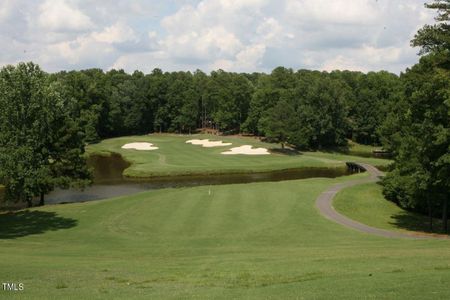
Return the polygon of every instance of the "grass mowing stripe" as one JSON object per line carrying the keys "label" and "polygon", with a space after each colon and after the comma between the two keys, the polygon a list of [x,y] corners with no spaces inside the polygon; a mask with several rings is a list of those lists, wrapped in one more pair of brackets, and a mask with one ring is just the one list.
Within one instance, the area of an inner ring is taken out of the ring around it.
{"label": "grass mowing stripe", "polygon": [[[229,298],[268,299],[306,298],[345,299],[376,298],[421,299],[425,298],[446,299],[450,297],[450,263],[449,241],[416,241],[396,240],[367,236],[339,226],[321,217],[315,210],[314,203],[317,195],[331,185],[364,175],[333,179],[314,179],[269,183],[213,186],[214,199],[205,204],[208,187],[159,190],[98,202],[40,207],[30,211],[54,213],[61,218],[74,218],[78,224],[68,229],[55,229],[11,239],[0,239],[0,266],[0,279],[8,278],[24,282],[26,290],[21,294],[7,294],[0,290],[0,297],[24,299],[68,299],[72,298],[101,299],[164,299],[177,298],[192,299]],[[122,230],[107,230],[116,221]],[[2,223],[4,215],[0,215],[1,230],[13,225]],[[196,210],[201,217],[196,219]]]}

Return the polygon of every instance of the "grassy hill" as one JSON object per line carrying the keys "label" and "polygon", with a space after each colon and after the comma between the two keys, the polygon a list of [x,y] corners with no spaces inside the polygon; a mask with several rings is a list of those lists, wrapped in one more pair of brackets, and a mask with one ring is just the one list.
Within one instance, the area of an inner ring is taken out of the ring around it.
{"label": "grassy hill", "polygon": [[[395,204],[386,200],[382,194],[382,188],[379,184],[373,183],[368,184],[360,185],[345,189],[339,193],[333,203],[334,208],[339,212],[361,223],[374,227],[390,230],[396,230],[401,231],[407,229],[417,231],[429,232],[429,217],[411,212],[405,211]],[[435,231],[442,228],[442,219],[434,219],[433,222]]]}
{"label": "grassy hill", "polygon": [[[107,155],[112,152],[121,154],[123,158],[133,164],[123,173],[132,177],[143,177],[188,174],[210,174],[221,173],[258,172],[292,168],[313,167],[327,167],[331,168],[342,167],[346,161],[358,161],[370,163],[379,166],[386,166],[390,161],[385,159],[365,158],[333,152],[305,152],[288,155],[279,153],[280,145],[265,143],[253,137],[220,136],[208,135],[183,135],[155,134],[153,135],[124,137],[107,139],[97,144],[89,145],[86,150],[90,154]],[[237,147],[246,144],[271,149],[275,154],[260,156],[238,155],[225,155],[219,154],[233,147]],[[227,147],[205,148],[197,145],[185,144],[188,139],[205,139],[220,140],[233,144]],[[123,145],[132,142],[149,142],[154,144],[160,149],[152,151],[144,151],[121,149]]]}
{"label": "grassy hill", "polygon": [[158,190],[126,197],[94,202],[50,206],[0,215],[0,277],[2,281],[23,282],[26,291],[15,293],[0,291],[0,297],[15,299],[227,299],[238,297],[254,299],[450,299],[450,241],[388,239],[364,234],[338,225],[320,216],[314,206],[315,198],[330,185],[366,174],[334,179],[313,179],[281,182]]}

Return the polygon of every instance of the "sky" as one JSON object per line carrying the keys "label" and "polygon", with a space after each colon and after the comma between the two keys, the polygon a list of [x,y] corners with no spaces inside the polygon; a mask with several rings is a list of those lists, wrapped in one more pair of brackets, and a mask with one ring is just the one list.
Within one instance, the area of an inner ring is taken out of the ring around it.
{"label": "sky", "polygon": [[200,70],[207,72],[219,69],[236,72],[269,72],[277,66],[283,66],[295,69],[309,69],[330,71],[337,69],[357,70],[363,72],[385,70],[398,73],[418,62],[418,49],[411,48],[410,42],[416,31],[424,25],[433,23],[433,12],[424,8],[424,0],[182,0],[153,1],[146,0],[0,0],[0,66],[26,61],[33,61],[49,72],[92,68],[111,69],[123,69],[128,72],[139,70],[147,73],[157,67],[165,71]]}

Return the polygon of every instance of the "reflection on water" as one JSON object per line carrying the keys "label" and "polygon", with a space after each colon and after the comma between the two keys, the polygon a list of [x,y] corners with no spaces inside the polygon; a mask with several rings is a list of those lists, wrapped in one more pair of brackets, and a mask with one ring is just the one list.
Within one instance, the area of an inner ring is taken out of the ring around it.
{"label": "reflection on water", "polygon": [[93,174],[95,182],[99,184],[104,183],[111,184],[124,182],[124,179],[122,175],[124,170],[130,166],[130,163],[124,160],[120,154],[113,153],[109,156],[91,155],[88,159],[87,163],[93,170]]}
{"label": "reflection on water", "polygon": [[293,169],[260,173],[242,174],[238,174],[183,176],[176,176],[141,179],[123,178],[122,173],[129,165],[120,155],[114,154],[109,157],[101,156],[92,156],[87,163],[94,169],[94,185],[83,190],[72,189],[68,190],[57,190],[53,192],[46,197],[46,203],[54,203],[79,202],[102,199],[133,194],[139,192],[156,189],[167,188],[188,187],[204,185],[233,184],[241,183],[260,182],[277,181],[301,179],[319,177],[333,178],[348,175],[353,172],[344,167],[335,169],[321,168],[309,168]]}
{"label": "reflection on water", "polygon": [[[74,189],[64,190],[58,189],[46,196],[46,203],[51,204],[71,202],[80,202],[103,199],[133,194],[139,192],[156,189],[167,188],[188,187],[204,185],[234,184],[243,183],[293,180],[319,177],[334,178],[355,173],[345,167],[335,169],[321,168],[305,168],[284,170],[260,173],[242,174],[206,175],[188,176],[172,176],[156,178],[139,179],[123,178],[122,173],[130,164],[124,160],[117,153],[110,156],[91,156],[87,163],[93,168],[94,178],[94,184],[83,190]],[[0,204],[3,192],[0,185]]]}

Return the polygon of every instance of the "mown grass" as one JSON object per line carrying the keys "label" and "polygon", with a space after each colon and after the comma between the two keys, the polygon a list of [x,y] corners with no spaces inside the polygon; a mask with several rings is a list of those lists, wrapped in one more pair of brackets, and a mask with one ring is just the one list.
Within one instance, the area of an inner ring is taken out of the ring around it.
{"label": "mown grass", "polygon": [[24,292],[0,292],[0,298],[23,299],[231,299],[235,298],[258,299],[450,299],[450,241],[389,239],[364,234],[338,225],[320,216],[314,205],[316,197],[330,185],[366,174],[359,174],[335,179],[314,179],[280,182],[157,190],[126,197],[87,203],[48,206],[0,216],[0,281],[24,283]]}
{"label": "mown grass", "polygon": [[[346,161],[355,161],[371,163],[377,166],[386,166],[391,161],[382,159],[358,157],[335,152],[304,152],[296,154],[279,154],[280,146],[262,142],[258,139],[250,137],[200,135],[184,135],[154,134],[152,135],[123,137],[104,140],[98,144],[88,145],[87,154],[107,155],[112,152],[120,154],[133,165],[125,170],[124,175],[132,177],[144,177],[173,175],[206,174],[252,172],[260,172],[293,168],[312,167],[322,167],[335,168],[344,166]],[[247,144],[257,147],[262,147],[274,150],[274,154],[263,156],[233,155],[225,155],[219,154],[232,147],[236,147]],[[187,139],[201,139],[208,138],[212,140],[220,140],[233,144],[227,147],[206,148],[196,145],[186,144]],[[127,150],[121,149],[124,144],[139,141],[152,143],[159,147],[159,150],[149,151]]]}
{"label": "mown grass", "polygon": [[[408,230],[430,232],[429,221],[428,217],[415,213],[404,210],[391,201],[386,200],[382,194],[382,188],[379,184],[373,183],[360,185],[345,189],[338,194],[333,202],[334,208],[339,212],[359,222],[375,227],[384,229],[401,231]],[[433,219],[434,231],[439,233],[443,222],[439,219]]]}

